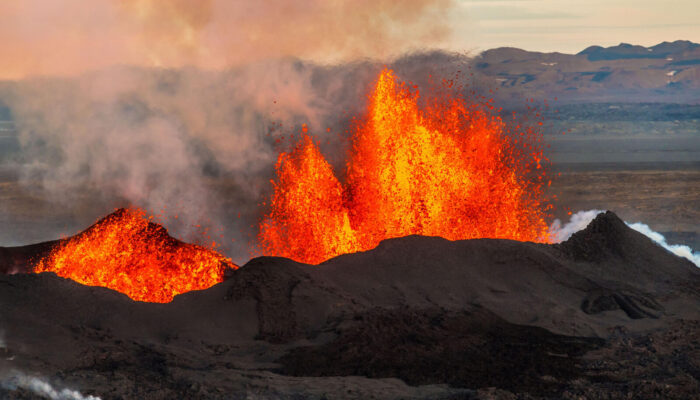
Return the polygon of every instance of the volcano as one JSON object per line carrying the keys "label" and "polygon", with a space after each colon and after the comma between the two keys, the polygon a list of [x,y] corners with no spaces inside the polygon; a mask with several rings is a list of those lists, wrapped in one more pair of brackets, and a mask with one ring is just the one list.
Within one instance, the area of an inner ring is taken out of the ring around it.
{"label": "volcano", "polygon": [[171,237],[163,226],[154,222],[141,209],[121,209],[117,210],[75,236],[58,241],[17,248],[3,249],[5,261],[0,263],[0,270],[7,272],[27,271],[42,272],[49,271],[86,285],[107,287],[124,293],[135,300],[154,302],[167,302],[172,300],[173,296],[188,291],[204,289],[222,281],[226,270],[238,268],[230,260],[211,249],[183,242]]}
{"label": "volcano", "polygon": [[[643,398],[689,399],[700,394],[700,270],[685,259],[677,257],[630,228],[611,211],[597,216],[589,226],[558,245],[499,239],[447,240],[439,237],[413,236],[383,240],[375,249],[336,257],[314,266],[278,257],[259,257],[226,274],[223,281],[207,289],[178,294],[166,304],[139,302],[108,288],[83,285],[50,272],[0,275],[0,377],[2,398],[35,398],[31,388],[16,383],[18,373],[38,377],[55,387],[65,387],[105,399],[235,399],[239,398],[386,399]],[[3,268],[30,270],[29,261],[48,255],[58,242],[1,250]]]}

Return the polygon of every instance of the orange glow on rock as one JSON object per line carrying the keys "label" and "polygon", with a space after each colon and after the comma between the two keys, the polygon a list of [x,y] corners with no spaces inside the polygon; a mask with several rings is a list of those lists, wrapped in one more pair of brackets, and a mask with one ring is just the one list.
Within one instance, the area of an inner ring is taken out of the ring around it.
{"label": "orange glow on rock", "polygon": [[260,225],[258,237],[263,253],[315,264],[340,254],[368,250],[377,246],[380,240],[414,234],[443,237],[452,240],[479,238],[501,238],[525,241],[549,242],[547,212],[550,207],[543,194],[548,182],[539,131],[521,127],[511,128],[491,112],[491,102],[470,102],[450,91],[450,84],[419,106],[419,94],[397,79],[391,70],[385,69],[379,76],[369,103],[367,114],[354,131],[347,167],[345,184],[341,184],[330,166],[306,131],[293,151],[280,154],[276,167],[277,179],[273,181],[274,192],[270,201],[270,210]]}
{"label": "orange glow on rock", "polygon": [[170,302],[175,295],[194,290],[206,289],[222,281],[226,268],[237,268],[231,261],[213,250],[179,241],[171,237],[165,228],[150,221],[142,210],[135,209],[120,209],[101,220],[85,231],[59,244],[50,254],[35,265],[35,273],[50,271],[85,285],[106,287],[125,294],[134,300],[161,303]]}

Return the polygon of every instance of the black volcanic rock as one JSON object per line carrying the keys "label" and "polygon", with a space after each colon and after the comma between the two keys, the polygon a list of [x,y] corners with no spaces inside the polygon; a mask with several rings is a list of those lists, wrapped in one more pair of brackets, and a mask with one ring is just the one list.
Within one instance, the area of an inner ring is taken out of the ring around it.
{"label": "black volcanic rock", "polygon": [[[397,377],[412,385],[417,385],[443,382],[456,387],[474,388],[497,387],[515,392],[525,392],[535,395],[555,395],[563,390],[560,382],[578,378],[582,373],[579,366],[581,356],[590,350],[599,348],[605,343],[602,339],[555,335],[541,328],[510,324],[483,309],[476,307],[468,311],[448,312],[441,310],[377,310],[356,316],[357,325],[341,332],[339,338],[326,345],[296,348],[279,360],[282,364],[281,373],[297,376],[347,376],[358,375],[376,378]],[[541,380],[542,375],[552,377],[549,381]]]}
{"label": "black volcanic rock", "polygon": [[598,215],[586,228],[573,234],[567,241],[555,246],[560,249],[575,261],[581,263],[580,268],[584,269],[587,276],[634,284],[639,288],[651,289],[649,288],[662,289],[667,286],[682,287],[696,294],[700,294],[700,286],[685,283],[693,283],[698,272],[698,268],[688,260],[677,256],[658,245],[644,235],[627,227],[625,223],[612,212],[608,211]]}
{"label": "black volcanic rock", "polygon": [[58,240],[24,246],[10,247],[0,247],[0,274],[21,273],[29,272],[34,264],[42,258],[48,255],[51,251],[60,241]]}
{"label": "black volcanic rock", "polygon": [[560,246],[576,260],[580,260],[594,262],[598,262],[610,257],[623,257],[635,249],[628,249],[630,243],[634,244],[636,240],[644,240],[639,236],[630,241],[629,234],[635,234],[627,228],[624,222],[612,212],[608,211],[598,215],[586,228],[574,234]]}
{"label": "black volcanic rock", "polygon": [[[552,245],[489,239],[450,241],[441,238],[412,236],[387,240],[371,251],[344,255],[314,266],[274,257],[257,258],[229,274],[226,281],[209,289],[182,294],[167,304],[139,303],[109,289],[86,287],[51,274],[0,275],[0,357],[0,370],[38,374],[55,383],[109,399],[189,398],[193,399],[266,398],[386,399],[525,398],[690,398],[700,390],[698,330],[700,319],[700,269],[660,247],[627,226],[612,213],[604,213],[566,242]],[[24,392],[0,390],[0,397],[21,396]]]}

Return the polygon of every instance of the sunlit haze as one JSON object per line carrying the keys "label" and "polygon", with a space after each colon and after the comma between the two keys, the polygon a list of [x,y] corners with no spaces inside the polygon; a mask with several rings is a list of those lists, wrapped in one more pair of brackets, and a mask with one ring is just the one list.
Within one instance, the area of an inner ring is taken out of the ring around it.
{"label": "sunlit haze", "polygon": [[511,46],[540,51],[578,52],[592,44],[613,45],[623,42],[646,45],[679,39],[700,41],[700,3],[694,0],[658,1],[644,0],[588,1],[524,0],[414,0],[397,2],[392,0],[295,1],[289,0],[231,2],[222,0],[99,0],[87,2],[78,0],[5,0],[0,3],[0,52],[3,56],[0,79],[12,79],[35,75],[69,75],[116,65],[131,65],[165,67],[197,66],[201,68],[218,69],[272,58],[295,57],[323,62],[335,62],[363,58],[389,58],[411,51],[436,48],[469,53],[502,46]]}
{"label": "sunlit haze", "polygon": [[693,0],[674,0],[666,1],[644,0],[591,0],[587,1],[553,0],[459,0],[453,24],[453,48],[463,47],[478,50],[507,46],[521,48],[532,51],[576,53],[591,45],[611,46],[624,42],[650,47],[661,42],[681,39],[700,42],[700,2]]}

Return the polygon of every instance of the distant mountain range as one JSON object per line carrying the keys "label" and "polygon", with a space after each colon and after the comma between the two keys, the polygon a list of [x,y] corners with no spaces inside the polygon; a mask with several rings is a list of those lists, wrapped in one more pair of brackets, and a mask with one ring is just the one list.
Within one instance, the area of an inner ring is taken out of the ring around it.
{"label": "distant mountain range", "polygon": [[499,88],[499,97],[518,99],[527,97],[542,98],[558,97],[561,101],[584,102],[604,102],[608,101],[700,103],[700,44],[680,40],[672,42],[664,42],[651,47],[646,47],[624,43],[611,47],[591,46],[577,54],[531,52],[515,48],[498,48],[485,51],[474,59],[479,78]]}
{"label": "distant mountain range", "polygon": [[688,57],[697,57],[700,53],[697,51],[700,45],[689,41],[678,40],[674,42],[663,42],[657,45],[650,47],[646,47],[624,43],[606,48],[599,46],[591,46],[577,54],[580,55],[586,55],[589,61],[613,60],[626,59],[652,59],[669,58],[669,61],[674,61],[674,56],[687,59],[683,61],[675,61],[670,64],[679,65],[695,65],[700,64],[700,59],[693,59],[687,60]]}

